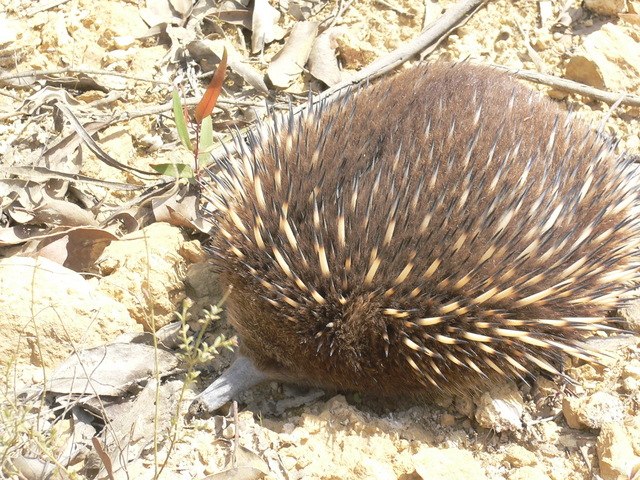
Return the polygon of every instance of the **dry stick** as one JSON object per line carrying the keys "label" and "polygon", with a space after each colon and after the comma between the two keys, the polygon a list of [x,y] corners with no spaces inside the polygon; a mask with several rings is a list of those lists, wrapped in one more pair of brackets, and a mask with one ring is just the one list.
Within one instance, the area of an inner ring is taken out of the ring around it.
{"label": "dry stick", "polygon": [[375,3],[377,3],[391,10],[400,15],[406,16],[411,15],[405,10],[403,10],[399,7],[391,4],[385,0],[375,0]]}
{"label": "dry stick", "polygon": [[[21,102],[24,100],[22,98],[18,96],[8,92],[0,91],[0,95],[2,95],[10,98],[16,101]],[[2,119],[1,117],[0,119]]]}
{"label": "dry stick", "polygon": [[636,107],[640,106],[640,96],[636,95],[609,92],[579,83],[571,80],[565,79],[542,73],[532,71],[516,69],[499,65],[492,65],[496,68],[505,71],[518,78],[532,82],[546,85],[565,92],[577,94],[596,99],[604,102],[610,105],[619,101],[622,95],[624,97],[620,102],[621,104]]}
{"label": "dry stick", "polygon": [[6,83],[6,80],[30,77],[36,77],[40,78],[46,76],[65,74],[107,75],[156,84],[165,85],[171,85],[171,82],[139,77],[132,75],[111,71],[86,69],[69,67],[67,68],[49,70],[31,70],[22,72],[0,75],[0,83]]}
{"label": "dry stick", "polygon": [[547,69],[544,62],[540,56],[531,45],[530,38],[528,33],[516,18],[515,22],[519,31],[523,38],[524,42],[524,46],[526,50],[528,55],[535,65],[537,70],[544,73]]}
{"label": "dry stick", "polygon": [[[144,116],[160,114],[172,110],[173,106],[172,102],[167,102],[167,103],[160,105],[145,108],[128,112],[124,111],[109,117],[114,123],[117,122]],[[220,97],[217,103],[221,105],[225,105],[247,107],[261,107],[264,105],[259,102],[255,102],[236,100],[232,98],[228,98]],[[199,98],[188,98],[181,104],[184,106],[193,106],[198,104],[200,100]]]}
{"label": "dry stick", "polygon": [[233,410],[235,437],[234,448],[233,463],[233,467],[236,468],[237,466],[237,455],[239,440],[239,425],[238,406],[237,401],[233,400]]}
{"label": "dry stick", "polygon": [[113,158],[104,151],[84,128],[80,121],[76,117],[67,105],[59,101],[54,104],[64,115],[75,131],[81,138],[86,146],[93,152],[96,157],[104,163],[112,167],[132,174],[138,176],[142,175],[155,177],[159,175],[159,172],[148,172],[122,163]]}
{"label": "dry stick", "polygon": [[50,0],[43,2],[32,7],[28,9],[24,13],[24,17],[29,18],[42,11],[46,11],[47,10],[65,3],[70,0]]}
{"label": "dry stick", "polygon": [[463,0],[449,10],[445,14],[422,31],[420,35],[408,43],[371,63],[345,81],[341,82],[314,98],[314,102],[324,100],[333,97],[339,98],[346,93],[345,87],[353,86],[367,80],[374,79],[395,68],[405,62],[413,56],[418,54],[431,45],[438,42],[454,29],[489,0]]}

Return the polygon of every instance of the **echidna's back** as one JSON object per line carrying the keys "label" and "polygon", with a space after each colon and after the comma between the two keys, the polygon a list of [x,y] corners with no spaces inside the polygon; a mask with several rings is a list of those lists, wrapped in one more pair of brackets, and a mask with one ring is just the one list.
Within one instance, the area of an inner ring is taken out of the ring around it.
{"label": "echidna's back", "polygon": [[388,393],[421,390],[425,384],[443,388],[471,388],[485,375],[521,376],[534,366],[553,372],[560,349],[575,355],[588,354],[573,346],[574,330],[597,327],[606,311],[616,306],[629,283],[637,279],[638,201],[632,171],[618,162],[610,144],[550,102],[501,73],[465,64],[436,64],[407,71],[328,107],[317,107],[307,117],[282,120],[253,140],[241,163],[226,166],[219,180],[224,187],[217,251],[226,252],[215,259],[233,288],[228,312],[240,335],[244,352],[262,369],[282,378],[348,389],[377,389]]}

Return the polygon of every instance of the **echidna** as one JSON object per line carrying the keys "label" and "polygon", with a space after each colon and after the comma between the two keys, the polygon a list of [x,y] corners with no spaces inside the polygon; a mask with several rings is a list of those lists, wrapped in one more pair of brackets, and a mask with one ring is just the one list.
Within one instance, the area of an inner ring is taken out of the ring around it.
{"label": "echidna", "polygon": [[437,63],[412,69],[351,94],[343,101],[311,107],[306,115],[277,117],[241,147],[240,160],[225,159],[211,181],[219,231],[212,244],[223,283],[232,287],[227,306],[228,317],[240,336],[240,357],[231,369],[198,397],[196,405],[209,411],[221,406],[237,390],[267,378],[350,391],[363,391],[386,395],[425,394],[474,390],[496,377],[525,378],[537,370],[559,375],[561,353],[593,360],[595,353],[580,342],[582,331],[607,329],[607,312],[619,306],[638,279],[640,226],[638,178],[628,159],[615,153],[616,142],[594,131],[549,100],[494,69],[468,64]]}

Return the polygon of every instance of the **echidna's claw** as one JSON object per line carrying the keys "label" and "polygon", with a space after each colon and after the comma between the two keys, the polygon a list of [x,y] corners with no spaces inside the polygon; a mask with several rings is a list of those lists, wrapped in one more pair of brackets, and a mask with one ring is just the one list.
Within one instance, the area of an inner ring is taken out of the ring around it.
{"label": "echidna's claw", "polygon": [[227,370],[193,401],[189,409],[189,413],[193,415],[206,412],[208,413],[213,412],[221,407],[229,401],[234,399],[241,392],[268,379],[268,376],[257,370],[250,359],[244,356],[239,356]]}

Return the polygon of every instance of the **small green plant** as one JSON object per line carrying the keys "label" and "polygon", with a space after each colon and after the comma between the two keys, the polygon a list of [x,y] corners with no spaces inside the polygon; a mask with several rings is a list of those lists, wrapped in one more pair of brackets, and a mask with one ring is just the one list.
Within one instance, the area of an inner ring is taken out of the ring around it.
{"label": "small green plant", "polygon": [[[205,93],[197,106],[192,119],[185,105],[181,100],[178,90],[174,88],[173,95],[173,111],[179,138],[183,146],[193,153],[194,157],[193,167],[188,164],[179,164],[173,163],[152,165],[153,169],[163,174],[177,178],[186,178],[191,179],[197,177],[199,173],[199,165],[207,160],[208,155],[213,148],[213,131],[211,115],[221,92],[226,73],[227,59],[227,53],[225,48],[222,59],[215,72]],[[191,140],[189,129],[195,134],[195,147]]]}
{"label": "small green plant", "polygon": [[236,337],[227,340],[223,334],[216,337],[210,346],[204,340],[204,334],[210,324],[220,319],[221,307],[217,305],[212,306],[210,310],[204,310],[203,314],[203,318],[198,321],[201,327],[196,337],[189,335],[189,326],[188,322],[190,315],[186,309],[186,304],[183,304],[183,311],[177,315],[181,323],[180,338],[183,352],[177,355],[185,362],[187,370],[187,383],[195,381],[199,373],[195,367],[199,364],[209,361],[224,348],[231,350],[237,345]]}
{"label": "small green plant", "polygon": [[200,373],[196,366],[212,359],[224,348],[231,350],[238,345],[236,337],[228,339],[223,335],[216,336],[211,345],[204,341],[204,335],[210,324],[219,320],[222,311],[221,306],[226,296],[220,303],[203,312],[203,317],[198,320],[200,328],[196,336],[190,335],[190,327],[188,322],[191,316],[188,310],[189,306],[187,302],[183,302],[182,312],[175,312],[181,323],[179,335],[182,352],[176,355],[184,362],[186,370],[184,382],[178,399],[176,415],[172,417],[169,432],[169,446],[165,460],[157,471],[155,478],[158,479],[165,467],[178,438],[180,422],[182,418],[182,407],[187,390],[193,385]]}
{"label": "small green plant", "polygon": [[27,465],[34,469],[40,469],[48,475],[57,470],[64,473],[68,478],[75,478],[66,467],[58,462],[60,447],[55,419],[47,414],[42,414],[42,406],[38,397],[25,400],[17,397],[15,385],[12,385],[13,371],[17,361],[14,356],[7,364],[0,375],[0,477],[5,478],[3,474],[13,478],[23,478],[11,460],[20,459],[23,469]]}

